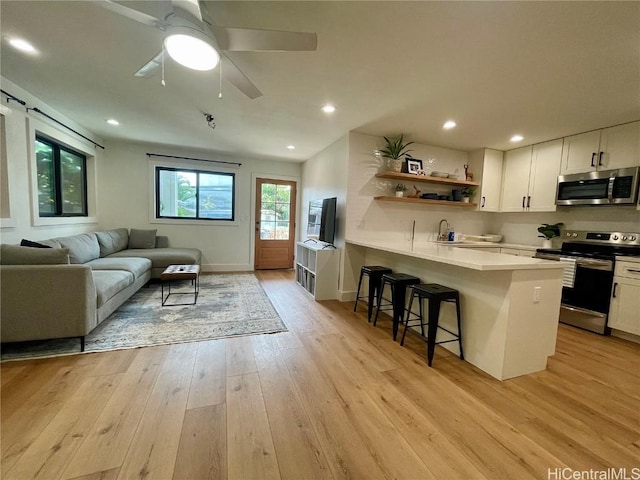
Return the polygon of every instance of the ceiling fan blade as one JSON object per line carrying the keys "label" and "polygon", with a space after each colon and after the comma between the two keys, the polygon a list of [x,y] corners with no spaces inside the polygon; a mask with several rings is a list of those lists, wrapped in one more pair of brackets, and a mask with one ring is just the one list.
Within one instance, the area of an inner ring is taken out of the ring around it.
{"label": "ceiling fan blade", "polygon": [[187,16],[187,18],[191,17],[197,20],[197,21],[202,22],[202,16],[198,0],[171,0],[172,6],[176,15],[181,18],[185,18],[185,13]]}
{"label": "ceiling fan blade", "polygon": [[228,81],[244,94],[251,99],[255,99],[263,95],[258,89],[238,67],[232,62],[230,58],[223,54],[221,57],[221,65],[223,78]]}
{"label": "ceiling fan blade", "polygon": [[160,52],[142,67],[134,74],[137,77],[148,78],[152,76],[157,73],[161,66],[162,58],[162,52]]}
{"label": "ceiling fan blade", "polygon": [[317,48],[317,37],[316,33],[293,32],[227,27],[223,27],[212,25],[211,28],[215,36],[221,50],[230,51],[315,51]]}
{"label": "ceiling fan blade", "polygon": [[161,30],[166,30],[163,22],[155,17],[128,7],[110,0],[90,0],[104,8],[114,12],[138,22]]}

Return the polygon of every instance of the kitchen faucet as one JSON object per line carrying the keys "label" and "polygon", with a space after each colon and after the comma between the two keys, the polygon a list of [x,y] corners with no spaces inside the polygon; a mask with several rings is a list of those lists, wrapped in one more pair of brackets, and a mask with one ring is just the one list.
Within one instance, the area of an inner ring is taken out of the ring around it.
{"label": "kitchen faucet", "polygon": [[[439,223],[437,240],[440,241],[447,241],[448,239],[448,233],[450,229],[450,225],[446,219],[442,219]],[[443,234],[442,232],[442,226],[444,222],[446,230]]]}

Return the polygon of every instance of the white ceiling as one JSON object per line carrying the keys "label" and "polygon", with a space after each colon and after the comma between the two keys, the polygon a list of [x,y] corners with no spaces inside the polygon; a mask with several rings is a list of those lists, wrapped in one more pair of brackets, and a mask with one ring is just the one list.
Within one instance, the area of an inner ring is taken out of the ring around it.
{"label": "white ceiling", "polygon": [[[317,52],[237,52],[228,54],[264,94],[256,100],[247,99],[229,84],[223,84],[224,97],[218,100],[218,72],[195,72],[168,61],[166,67],[167,87],[161,87],[159,75],[147,80],[132,75],[161,49],[162,33],[107,10],[92,2],[34,1],[0,1],[2,42],[0,74],[103,138],[117,138],[225,152],[230,155],[298,160],[307,160],[351,130],[378,136],[402,133],[417,142],[463,150],[487,147],[505,150],[515,147],[508,139],[517,132],[525,136],[524,145],[598,128],[640,119],[640,2],[613,2],[203,2],[217,25],[318,32]],[[129,5],[161,18],[171,9],[169,1],[125,2]],[[29,57],[7,46],[8,35],[27,38],[41,53]],[[217,127],[212,131],[207,125],[202,112],[214,114]],[[329,101],[338,108],[330,117],[319,110]],[[459,127],[444,132],[442,124],[453,118]],[[104,123],[107,118],[116,118],[122,123],[117,129]]]}

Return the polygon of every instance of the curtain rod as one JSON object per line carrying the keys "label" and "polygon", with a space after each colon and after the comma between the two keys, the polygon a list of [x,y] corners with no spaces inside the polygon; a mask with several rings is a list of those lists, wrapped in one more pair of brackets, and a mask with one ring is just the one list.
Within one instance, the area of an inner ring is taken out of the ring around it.
{"label": "curtain rod", "polygon": [[26,112],[33,111],[42,115],[60,125],[93,144],[95,146],[100,148],[104,150],[105,147],[97,143],[91,139],[70,127],[51,116],[42,111],[38,107],[31,108],[27,106],[26,102],[11,94],[6,91],[0,89],[0,92],[6,96],[8,100],[12,100],[26,107]]}
{"label": "curtain rod", "polygon": [[8,101],[11,100],[15,101],[20,104],[24,106],[26,106],[26,102],[16,97],[5,91],[0,89],[0,92],[6,96]]}
{"label": "curtain rod", "polygon": [[242,164],[237,162],[233,162],[214,160],[204,159],[191,157],[177,156],[166,155],[150,153],[145,153],[149,157],[160,157],[165,158],[182,159],[187,160],[200,161],[214,163],[234,165],[241,166]]}
{"label": "curtain rod", "polygon": [[32,111],[44,116],[49,119],[60,125],[93,144],[98,147],[104,150],[105,147],[97,143],[91,139],[70,127],[49,115],[42,111],[37,107],[31,108],[27,107],[27,112]]}

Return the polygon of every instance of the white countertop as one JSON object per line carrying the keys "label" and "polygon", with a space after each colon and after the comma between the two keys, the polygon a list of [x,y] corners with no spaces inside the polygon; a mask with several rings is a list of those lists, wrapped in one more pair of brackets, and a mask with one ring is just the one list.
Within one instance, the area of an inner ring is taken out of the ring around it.
{"label": "white countertop", "polygon": [[[492,270],[526,270],[549,269],[565,269],[565,264],[555,261],[487,252],[466,248],[455,248],[461,245],[448,245],[444,243],[426,243],[414,244],[412,249],[408,243],[390,243],[372,241],[352,240],[347,240],[346,243],[408,256],[424,259],[431,261],[477,270],[487,271]],[[477,242],[483,246],[490,247],[523,248],[523,246],[507,246],[503,244],[487,244],[487,242]],[[471,243],[465,243],[466,246],[477,246]]]}

